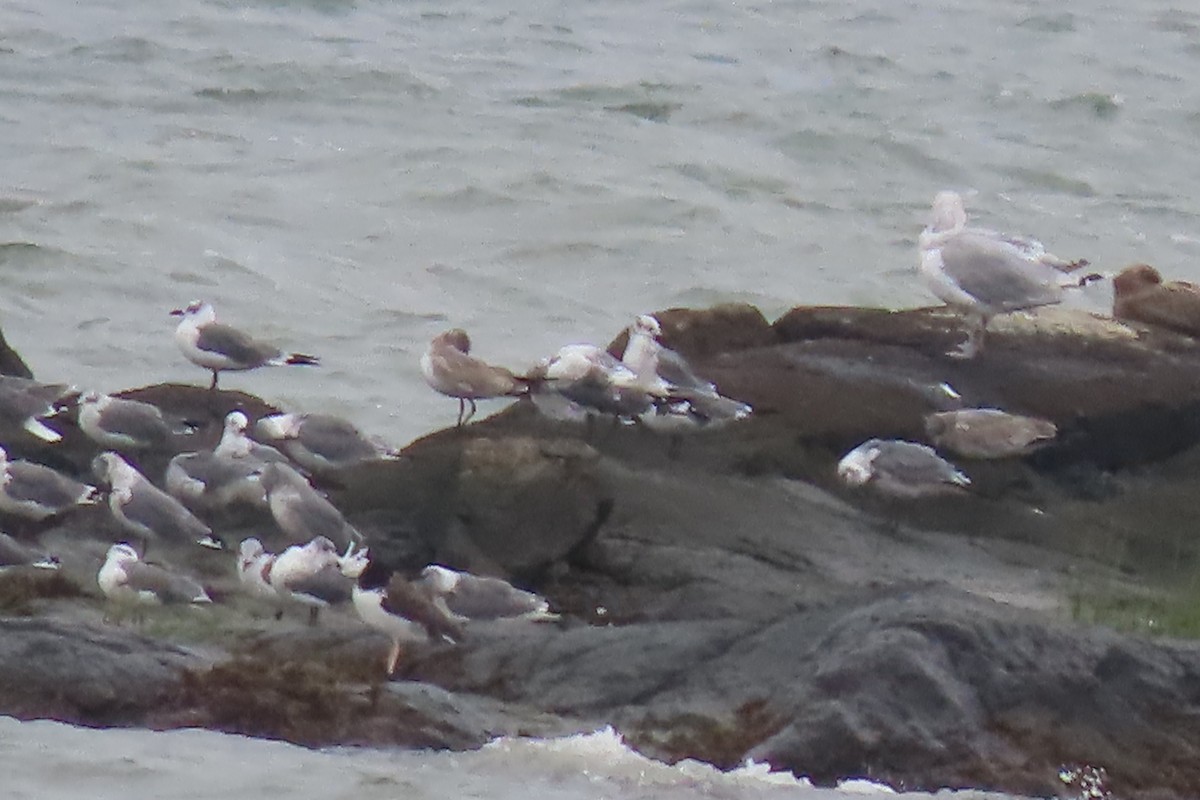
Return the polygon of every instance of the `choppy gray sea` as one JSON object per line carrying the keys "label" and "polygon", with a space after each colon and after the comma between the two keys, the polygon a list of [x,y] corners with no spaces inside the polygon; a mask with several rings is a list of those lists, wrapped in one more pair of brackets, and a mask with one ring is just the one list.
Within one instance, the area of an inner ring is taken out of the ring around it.
{"label": "choppy gray sea", "polygon": [[[1100,270],[1148,260],[1170,276],[1200,280],[1200,225],[1195,198],[1200,176],[1200,15],[1182,2],[1092,2],[697,0],[481,3],[464,0],[277,0],[273,2],[0,0],[0,326],[40,377],[111,390],[168,380],[206,380],[175,350],[167,311],[196,297],[213,301],[222,318],[293,349],[321,355],[325,366],[229,375],[223,381],[294,409],[336,411],[397,446],[454,419],[455,403],[432,394],[420,380],[416,359],[430,337],[450,325],[467,327],[481,356],[520,369],[569,342],[605,342],[639,312],[667,306],[750,300],[772,317],[800,302],[911,306],[931,302],[914,277],[916,237],[934,192],[945,187],[967,192],[969,209],[987,226],[1036,235],[1064,257],[1086,257]],[[94,733],[83,748],[109,741]]]}

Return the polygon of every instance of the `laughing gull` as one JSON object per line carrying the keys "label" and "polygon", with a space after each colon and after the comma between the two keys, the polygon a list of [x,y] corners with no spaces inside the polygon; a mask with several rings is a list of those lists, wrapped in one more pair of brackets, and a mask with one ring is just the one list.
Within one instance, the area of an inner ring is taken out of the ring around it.
{"label": "laughing gull", "polygon": [[62,410],[62,403],[75,392],[75,388],[62,384],[45,384],[32,379],[13,376],[0,376],[0,430],[22,430],[45,442],[54,443],[61,441],[62,437],[60,433],[44,424],[43,420],[59,414]]}
{"label": "laughing gull", "polygon": [[0,533],[0,568],[25,566],[43,569],[56,570],[61,566],[57,558],[38,551],[21,543],[6,533]]}
{"label": "laughing gull", "polygon": [[429,565],[422,570],[419,582],[428,589],[429,594],[440,607],[460,622],[516,620],[535,621],[549,621],[558,619],[559,615],[550,611],[548,602],[537,594],[519,589],[503,580],[454,570],[440,565]]}
{"label": "laughing gull", "polygon": [[325,414],[282,413],[263,417],[256,423],[255,432],[259,439],[275,442],[296,464],[315,475],[328,474],[367,461],[396,457],[395,451],[367,438],[351,423],[338,417]]}
{"label": "laughing gull", "polygon": [[287,536],[291,544],[306,543],[321,536],[332,541],[338,550],[344,550],[354,543],[360,542],[362,537],[345,519],[335,506],[313,488],[303,476],[291,467],[281,462],[269,463],[262,471],[261,480],[271,513],[278,526]]}
{"label": "laughing gull", "polygon": [[[459,401],[459,411],[456,426],[460,427],[468,422],[477,411],[476,400],[526,394],[528,388],[527,383],[503,367],[493,366],[470,354],[470,340],[466,332],[458,327],[435,336],[420,360],[421,372],[428,385],[435,390]],[[467,403],[471,409],[466,412]]]}
{"label": "laughing gull", "polygon": [[272,462],[287,462],[287,457],[276,448],[253,441],[245,433],[249,423],[247,416],[241,411],[235,410],[226,415],[221,439],[213,451],[216,456],[238,459],[247,459],[263,465]]}
{"label": "laughing gull", "polygon": [[352,590],[352,599],[356,611],[365,624],[386,634],[392,641],[386,664],[386,675],[393,676],[404,643],[417,643],[427,640],[461,641],[464,631],[463,623],[435,601],[428,586],[409,581],[369,555],[369,551],[363,550],[344,557],[340,562],[343,574],[355,580]]}
{"label": "laughing gull", "polygon": [[613,415],[620,420],[632,420],[654,409],[656,404],[668,401],[668,391],[662,383],[643,384],[634,371],[600,347],[584,344],[564,346],[553,356],[540,362],[528,374],[532,398],[539,409],[553,416],[561,414],[557,407],[544,405],[544,399],[562,398],[568,402],[565,416],[576,418],[590,412]]}
{"label": "laughing gull", "polygon": [[967,458],[996,459],[1024,455],[1050,442],[1057,434],[1057,426],[1048,420],[1015,414],[992,408],[972,408],[928,414],[925,419],[926,432],[936,446]]}
{"label": "laughing gull", "polygon": [[49,467],[23,460],[9,461],[5,450],[0,446],[0,511],[36,521],[64,512],[76,506],[96,503],[99,499],[96,487],[65,477]]}
{"label": "laughing gull", "polygon": [[166,449],[176,433],[166,421],[160,409],[150,403],[113,397],[96,391],[88,391],[80,397],[78,407],[78,426],[90,439],[104,448],[124,452],[152,449]]}
{"label": "laughing gull", "polygon": [[116,452],[104,452],[93,459],[93,470],[101,479],[110,484],[109,506],[114,518],[128,532],[141,538],[146,545],[151,541],[175,540],[186,544],[197,544],[214,549],[221,549],[222,544],[213,534],[211,528],[196,517],[178,500],[155,486]]}
{"label": "laughing gull", "polygon": [[316,625],[320,609],[351,600],[353,581],[341,571],[338,551],[331,540],[319,535],[304,545],[292,545],[276,556],[267,574],[267,581],[282,599],[309,607],[309,625]]}
{"label": "laughing gull", "polygon": [[211,599],[201,584],[191,578],[171,572],[160,566],[141,562],[137,551],[127,543],[119,543],[111,546],[107,552],[106,560],[97,573],[97,583],[106,597],[115,602],[125,604],[210,604]]}
{"label": "laughing gull", "polygon": [[961,197],[956,192],[945,191],[937,193],[932,208],[932,221],[919,236],[921,274],[931,291],[946,303],[961,309],[966,313],[970,327],[967,340],[958,350],[948,355],[970,359],[982,349],[988,321],[995,315],[1059,303],[1063,300],[1065,288],[1082,285],[1081,281],[1069,281],[1061,270],[1042,258],[1031,255],[1034,251],[1015,245],[1010,239],[986,230],[969,228]]}
{"label": "laughing gull", "polygon": [[685,359],[675,351],[660,344],[661,328],[659,321],[653,315],[640,315],[630,327],[628,341],[621,361],[636,374],[641,383],[670,398],[669,403],[659,405],[659,410],[678,415],[682,414],[699,423],[721,422],[747,418],[753,411],[749,405],[720,395],[715,385],[697,376]]}
{"label": "laughing gull", "polygon": [[170,314],[183,317],[175,330],[175,338],[184,355],[195,364],[212,372],[211,390],[217,388],[219,371],[233,371],[248,370],[266,366],[297,365],[317,365],[320,361],[317,357],[300,353],[285,354],[275,346],[255,339],[242,331],[216,321],[215,310],[210,303],[194,301],[185,308],[172,310]]}
{"label": "laughing gull", "polygon": [[870,486],[884,494],[902,498],[914,498],[928,495],[958,493],[970,485],[970,479],[953,465],[939,456],[932,448],[907,441],[870,439],[847,453],[837,465],[838,476],[850,487]]}
{"label": "laughing gull", "polygon": [[1200,336],[1200,285],[1181,281],[1164,282],[1160,273],[1148,264],[1135,264],[1123,270],[1113,280],[1113,316],[1119,320],[1131,320],[1165,328],[1194,337]]}
{"label": "laughing gull", "polygon": [[266,506],[265,492],[260,481],[263,464],[257,460],[222,457],[210,451],[182,453],[172,458],[166,469],[164,484],[169,494],[194,509],[223,510],[238,503],[261,508]]}

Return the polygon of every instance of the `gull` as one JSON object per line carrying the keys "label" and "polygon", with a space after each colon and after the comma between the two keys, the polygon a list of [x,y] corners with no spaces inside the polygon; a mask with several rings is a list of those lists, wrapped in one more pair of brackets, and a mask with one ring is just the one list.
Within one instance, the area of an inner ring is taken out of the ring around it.
{"label": "gull", "polygon": [[274,442],[298,465],[313,474],[328,474],[367,461],[396,457],[395,451],[377,444],[362,434],[353,424],[336,416],[313,413],[309,414],[283,413],[261,417],[255,427],[256,436],[261,439]]}
{"label": "gull", "polygon": [[54,443],[61,441],[62,437],[60,433],[44,424],[43,420],[59,414],[62,410],[61,403],[75,391],[72,387],[62,384],[48,384],[17,376],[0,376],[0,426],[6,429],[22,430],[45,442]]}
{"label": "gull", "polygon": [[341,570],[346,576],[355,580],[352,590],[352,599],[355,610],[365,624],[386,634],[392,641],[386,664],[386,673],[389,677],[393,675],[404,644],[443,639],[453,642],[461,641],[464,631],[463,623],[434,601],[428,586],[419,585],[406,579],[370,556],[367,549],[346,555],[340,562]]}
{"label": "gull", "polygon": [[[476,400],[522,395],[528,392],[528,383],[503,367],[493,366],[470,354],[471,341],[463,329],[455,328],[435,336],[420,360],[421,372],[428,385],[436,391],[459,400],[459,411],[456,426],[460,427],[468,422],[477,411]],[[466,412],[467,403],[471,409]]]}
{"label": "gull", "polygon": [[212,372],[211,389],[216,389],[220,371],[234,371],[254,369],[264,366],[297,365],[317,365],[320,361],[317,357],[300,353],[285,354],[274,345],[254,339],[239,329],[217,322],[214,307],[207,302],[193,301],[186,308],[172,310],[170,314],[182,317],[175,331],[176,341],[184,355],[195,364]]}
{"label": "gull", "polygon": [[656,405],[668,401],[668,388],[660,382],[643,383],[634,371],[600,347],[584,344],[563,346],[555,355],[540,362],[528,373],[532,398],[539,409],[554,416],[560,412],[556,406],[545,404],[546,398],[567,400],[566,415],[574,416],[591,411],[613,415],[620,420],[632,420],[654,409]]}
{"label": "gull", "polygon": [[60,566],[59,560],[55,557],[37,551],[19,542],[7,533],[0,533],[0,568],[27,566],[40,569],[57,570]]}
{"label": "gull", "polygon": [[316,625],[320,609],[352,599],[352,580],[339,569],[339,554],[332,541],[323,536],[317,536],[304,545],[292,545],[275,557],[266,576],[268,582],[281,598],[307,606],[309,610],[309,625]]}
{"label": "gull", "polygon": [[114,518],[128,532],[139,537],[147,544],[151,541],[173,540],[218,549],[223,548],[220,540],[215,537],[211,528],[196,517],[178,500],[155,486],[121,456],[114,452],[105,452],[95,457],[92,468],[98,477],[110,484],[109,506]]}
{"label": "gull", "polygon": [[1057,435],[1057,426],[1048,420],[1015,414],[992,408],[969,408],[928,414],[925,419],[925,429],[931,440],[939,447],[966,458],[993,459],[1024,455],[1047,443]]}
{"label": "gull", "polygon": [[837,464],[837,475],[850,487],[870,486],[884,494],[896,497],[907,498],[960,492],[970,485],[970,479],[953,465],[939,456],[932,448],[911,442],[896,440],[882,440],[876,438],[864,442],[845,455]]}
{"label": "gull", "polygon": [[460,622],[513,620],[548,621],[559,619],[559,615],[550,611],[548,602],[537,594],[519,589],[498,578],[475,575],[434,564],[423,568],[419,582],[428,589],[429,594],[440,607]]}
{"label": "gull", "polygon": [[628,341],[621,361],[636,374],[642,384],[653,388],[654,393],[667,395],[672,401],[668,404],[661,404],[658,409],[684,415],[696,422],[703,423],[744,419],[753,412],[749,405],[720,395],[715,385],[697,376],[685,359],[675,351],[665,347],[660,343],[661,327],[657,318],[651,315],[640,315],[630,327]]}
{"label": "gull", "polygon": [[266,507],[266,496],[260,480],[263,463],[253,459],[238,459],[219,456],[210,451],[181,453],[172,458],[167,467],[164,480],[165,487],[172,496],[193,508],[223,509],[238,503],[258,507]]}
{"label": "gull", "polygon": [[125,604],[208,604],[213,602],[201,584],[188,577],[171,572],[160,566],[142,562],[136,550],[127,543],[116,543],[108,549],[106,558],[97,575],[97,583],[106,597],[115,602]]}
{"label": "gull", "polygon": [[1200,336],[1200,288],[1197,284],[1180,281],[1164,282],[1160,273],[1148,264],[1135,264],[1123,270],[1112,280],[1114,297],[1113,316],[1119,320],[1131,320],[1166,328],[1193,337]]}
{"label": "gull", "polygon": [[243,540],[239,547],[237,566],[239,581],[249,594],[263,599],[278,600],[279,596],[270,583],[269,577],[277,556],[266,551],[260,540],[252,537]]}
{"label": "gull", "polygon": [[226,415],[221,439],[213,451],[216,456],[237,459],[247,459],[264,465],[274,461],[287,462],[286,456],[274,447],[256,442],[249,438],[245,432],[249,424],[247,416],[241,411],[235,410]]}
{"label": "gull", "polygon": [[177,433],[166,421],[160,409],[149,403],[119,398],[96,391],[88,391],[80,397],[78,407],[78,426],[86,436],[104,448],[122,452],[166,448]]}
{"label": "gull", "polygon": [[95,487],[69,478],[46,466],[22,460],[9,461],[5,450],[0,446],[0,511],[37,521],[66,511],[76,506],[97,503],[99,498]]}
{"label": "gull", "polygon": [[1035,249],[1015,244],[1012,239],[988,230],[969,228],[961,197],[956,192],[945,191],[937,193],[932,208],[932,221],[919,236],[920,272],[932,292],[947,304],[960,308],[966,313],[970,326],[967,341],[950,356],[972,359],[982,348],[988,322],[994,315],[1060,303],[1066,288],[1082,285],[1083,281],[1067,282],[1062,270],[1049,261]]}
{"label": "gull", "polygon": [[290,466],[281,462],[269,463],[262,471],[261,480],[271,513],[279,528],[288,536],[291,543],[297,544],[321,537],[331,540],[337,548],[344,550],[354,543],[361,541],[361,536],[344,518],[338,509],[310,485],[306,479]]}

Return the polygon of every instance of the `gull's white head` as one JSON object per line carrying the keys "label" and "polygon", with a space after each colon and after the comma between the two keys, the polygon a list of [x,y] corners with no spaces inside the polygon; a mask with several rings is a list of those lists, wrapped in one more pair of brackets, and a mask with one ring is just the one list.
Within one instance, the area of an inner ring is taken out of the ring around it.
{"label": "gull's white head", "polygon": [[216,318],[215,311],[212,305],[204,301],[193,300],[186,307],[173,310],[169,313],[173,316],[179,316],[183,318],[183,322],[189,322],[196,325],[201,325],[213,322]]}
{"label": "gull's white head", "polygon": [[265,554],[265,549],[260,540],[253,537],[245,538],[240,544],[239,549],[239,562],[244,568],[261,556]]}
{"label": "gull's white head", "polygon": [[259,419],[255,427],[256,434],[261,439],[276,440],[294,438],[298,436],[301,419],[297,414],[286,413],[265,416]]}
{"label": "gull's white head", "polygon": [[234,410],[226,416],[224,424],[225,430],[235,433],[240,434],[244,432],[248,426],[248,418],[243,412]]}
{"label": "gull's white head", "polygon": [[867,442],[855,448],[844,456],[839,462],[837,468],[837,473],[840,479],[851,487],[859,487],[870,481],[874,475],[874,468],[873,463],[881,451],[871,442]]}
{"label": "gull's white head", "polygon": [[140,560],[138,553],[132,546],[123,542],[114,544],[108,549],[106,556],[106,561],[110,563],[119,563],[136,562]]}
{"label": "gull's white head", "polygon": [[108,396],[96,390],[88,390],[79,397],[78,403],[80,406],[89,405],[101,405],[102,401],[108,398]]}
{"label": "gull's white head", "polygon": [[962,199],[957,192],[946,190],[938,193],[933,201],[930,223],[927,229],[935,233],[947,233],[960,231],[965,227],[967,219]]}
{"label": "gull's white head", "polygon": [[651,315],[640,315],[636,319],[632,327],[634,332],[648,335],[653,338],[657,339],[662,333],[661,326],[657,319]]}
{"label": "gull's white head", "polygon": [[93,459],[92,466],[93,473],[101,480],[111,484],[115,490],[126,487],[133,482],[136,471],[125,459],[115,452],[109,451],[98,455]]}
{"label": "gull's white head", "polygon": [[453,591],[462,577],[456,572],[436,564],[426,566],[421,573],[422,578],[439,594],[443,594]]}
{"label": "gull's white head", "polygon": [[8,462],[7,451],[0,445],[0,469],[2,469],[6,466]]}

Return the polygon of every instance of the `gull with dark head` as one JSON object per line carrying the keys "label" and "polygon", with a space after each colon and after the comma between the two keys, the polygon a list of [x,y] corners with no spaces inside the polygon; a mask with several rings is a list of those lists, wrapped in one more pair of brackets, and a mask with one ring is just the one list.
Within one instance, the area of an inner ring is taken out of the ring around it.
{"label": "gull with dark head", "polygon": [[267,502],[274,520],[292,544],[306,543],[317,538],[329,539],[339,551],[345,551],[350,545],[359,543],[362,537],[345,519],[337,508],[311,486],[303,476],[285,463],[275,461],[264,468],[260,479],[266,494]]}
{"label": "gull with dark head", "polygon": [[1147,264],[1135,264],[1125,269],[1113,278],[1113,316],[1118,320],[1139,322],[1164,328],[1193,337],[1200,337],[1200,285],[1182,281],[1164,281],[1158,270]]}
{"label": "gull with dark head", "polygon": [[9,461],[5,450],[0,446],[0,511],[31,520],[39,521],[81,505],[98,503],[99,496],[95,487],[69,478],[46,466],[22,460]]}
{"label": "gull with dark head", "polygon": [[994,459],[1021,456],[1049,443],[1057,434],[1057,426],[1048,420],[1015,414],[992,408],[971,408],[928,414],[925,419],[926,432],[936,446],[967,458]]}
{"label": "gull with dark head", "polygon": [[141,538],[146,545],[151,541],[176,541],[182,544],[197,544],[214,549],[221,549],[222,544],[214,535],[212,529],[196,517],[178,500],[155,486],[121,456],[113,451],[99,454],[93,461],[93,471],[103,480],[110,484],[109,506],[114,518],[127,532]]}
{"label": "gull with dark head", "polygon": [[837,474],[842,481],[852,488],[868,486],[883,494],[900,498],[915,498],[931,495],[960,493],[970,485],[971,481],[966,475],[927,446],[900,440],[870,439],[847,453],[837,464]]}
{"label": "gull with dark head", "polygon": [[248,370],[266,366],[297,365],[318,365],[318,357],[299,353],[284,354],[277,346],[255,339],[237,328],[217,322],[214,307],[207,302],[193,301],[187,307],[171,311],[172,315],[183,317],[175,330],[176,341],[184,355],[195,364],[212,372],[211,389],[216,389],[219,372]]}
{"label": "gull with dark head", "polygon": [[12,376],[0,376],[0,433],[20,431],[31,435],[45,442],[54,443],[61,441],[62,437],[58,431],[45,425],[44,421],[61,413],[64,403],[76,390],[64,384],[48,384],[27,378]]}
{"label": "gull with dark head", "polygon": [[96,391],[88,391],[80,397],[78,407],[78,425],[82,432],[102,447],[120,452],[168,449],[177,432],[168,424],[159,408],[149,403],[119,398]]}
{"label": "gull with dark head", "polygon": [[944,302],[961,310],[967,315],[970,326],[967,342],[950,356],[973,358],[982,348],[988,321],[995,315],[1060,303],[1064,297],[1064,289],[1081,286],[1083,281],[1068,279],[1060,268],[1035,250],[1015,244],[1011,239],[987,230],[969,228],[961,197],[953,191],[938,192],[933,204],[931,222],[919,236],[920,271],[930,290]]}
{"label": "gull with dark head", "polygon": [[466,332],[458,327],[435,336],[420,360],[421,372],[428,385],[436,391],[459,400],[458,428],[468,422],[477,411],[476,400],[517,396],[527,393],[527,383],[505,368],[491,365],[470,354],[471,342]]}
{"label": "gull with dark head", "polygon": [[364,462],[395,457],[396,452],[368,438],[351,423],[336,416],[314,413],[284,413],[261,417],[256,424],[255,433],[259,439],[276,443],[296,464],[313,474],[326,475]]}
{"label": "gull with dark head", "polygon": [[136,550],[126,542],[110,546],[106,558],[97,575],[97,583],[107,598],[118,604],[211,604],[211,599],[201,584],[189,577],[168,570],[160,566],[141,561]]}

